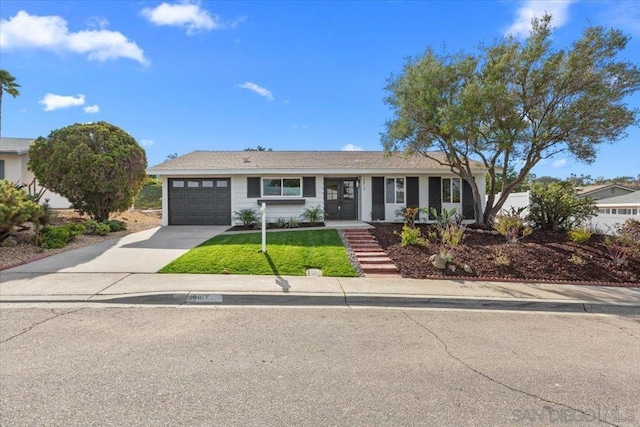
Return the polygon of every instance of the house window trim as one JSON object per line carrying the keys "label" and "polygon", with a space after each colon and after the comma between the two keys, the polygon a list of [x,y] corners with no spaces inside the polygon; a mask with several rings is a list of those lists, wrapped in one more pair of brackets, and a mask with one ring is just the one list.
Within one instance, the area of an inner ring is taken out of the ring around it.
{"label": "house window trim", "polygon": [[[406,176],[384,176],[385,191],[384,195],[385,205],[406,205]],[[389,202],[387,194],[387,180],[392,179],[394,180],[394,202]],[[398,196],[397,198],[398,192],[396,181],[398,179],[402,179],[404,183],[403,184],[402,195],[403,193],[403,202],[397,202]]]}
{"label": "house window trim", "polygon": [[[441,190],[441,204],[462,204],[462,181],[460,177],[442,177]],[[460,182],[458,196],[459,200],[454,202],[453,193],[453,180],[458,180],[459,184]],[[445,201],[444,184],[445,180],[449,180],[449,196],[452,201]]]}
{"label": "house window trim", "polygon": [[[261,198],[271,199],[290,198],[299,198],[303,197],[303,178],[300,176],[263,176],[260,181],[261,185],[260,188],[261,194]],[[264,180],[281,180],[281,195],[264,195]],[[299,181],[299,193],[296,195],[284,195],[283,193],[284,185],[283,181],[289,179],[295,179]]]}

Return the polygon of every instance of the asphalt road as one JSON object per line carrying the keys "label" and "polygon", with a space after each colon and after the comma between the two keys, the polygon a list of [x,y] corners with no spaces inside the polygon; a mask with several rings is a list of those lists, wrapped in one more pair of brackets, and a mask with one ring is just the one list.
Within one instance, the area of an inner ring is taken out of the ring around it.
{"label": "asphalt road", "polygon": [[4,308],[0,311],[0,425],[521,425],[640,425],[640,316],[427,310],[253,307],[111,308],[72,309]]}

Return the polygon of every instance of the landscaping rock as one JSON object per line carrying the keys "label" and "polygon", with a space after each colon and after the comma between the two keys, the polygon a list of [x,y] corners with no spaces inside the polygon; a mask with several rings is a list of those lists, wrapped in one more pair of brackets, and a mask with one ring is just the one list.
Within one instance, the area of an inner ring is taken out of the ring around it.
{"label": "landscaping rock", "polygon": [[455,272],[456,270],[456,265],[452,264],[451,263],[448,267],[451,272]]}
{"label": "landscaping rock", "polygon": [[18,243],[17,239],[13,236],[8,236],[2,243],[2,247],[16,247]]}
{"label": "landscaping rock", "polygon": [[473,274],[473,270],[468,264],[464,264],[463,266],[463,270],[467,273],[469,274]]}
{"label": "landscaping rock", "polygon": [[445,270],[447,265],[446,260],[445,260],[438,254],[434,254],[428,259],[433,263],[434,267],[440,270]]}

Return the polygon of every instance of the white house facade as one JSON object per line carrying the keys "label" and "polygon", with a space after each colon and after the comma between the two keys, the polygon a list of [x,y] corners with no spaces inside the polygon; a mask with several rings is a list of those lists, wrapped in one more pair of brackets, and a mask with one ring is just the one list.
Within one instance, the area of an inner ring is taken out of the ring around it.
{"label": "white house facade", "polygon": [[[400,221],[399,211],[405,207],[428,207],[454,209],[467,219],[473,219],[473,199],[470,185],[451,172],[447,166],[421,155],[405,156],[401,154],[385,156],[383,152],[311,151],[252,152],[196,151],[149,168],[147,173],[161,177],[163,189],[163,225],[234,225],[234,212],[244,208],[258,209],[265,202],[269,219],[299,217],[305,209],[318,206],[324,211],[326,220]],[[485,189],[485,170],[480,163],[474,163],[472,171],[483,200]]]}

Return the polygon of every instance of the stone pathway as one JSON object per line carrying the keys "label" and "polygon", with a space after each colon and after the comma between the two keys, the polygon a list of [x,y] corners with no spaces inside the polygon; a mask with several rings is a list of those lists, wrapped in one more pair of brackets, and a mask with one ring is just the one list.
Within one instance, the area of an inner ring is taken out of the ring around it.
{"label": "stone pathway", "polygon": [[398,269],[384,251],[378,244],[373,236],[365,229],[345,229],[343,231],[345,236],[356,256],[366,277],[397,278],[401,277],[398,273]]}

